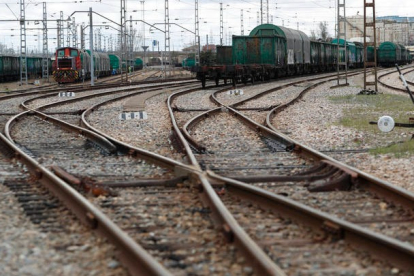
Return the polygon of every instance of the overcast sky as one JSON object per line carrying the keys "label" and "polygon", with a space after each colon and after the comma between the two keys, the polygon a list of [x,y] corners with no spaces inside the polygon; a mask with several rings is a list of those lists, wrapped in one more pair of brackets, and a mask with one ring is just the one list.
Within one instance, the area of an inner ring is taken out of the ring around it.
{"label": "overcast sky", "polygon": [[[260,0],[253,1],[249,0],[199,0],[200,36],[202,46],[206,43],[207,35],[210,43],[220,44],[220,2],[223,7],[224,37],[223,44],[229,44],[231,35],[241,35],[241,12],[243,8],[243,16],[244,34],[247,35],[257,24],[257,14],[260,9]],[[308,34],[313,30],[317,30],[318,23],[325,20],[328,24],[330,34],[334,36],[334,29],[337,11],[336,10],[337,0],[269,0],[269,24],[273,20],[273,24],[292,28],[301,30]],[[58,19],[61,10],[66,20],[73,12],[77,24],[90,22],[86,12],[91,6],[93,11],[118,23],[120,22],[120,0],[83,1],[57,0],[46,1],[48,20]],[[187,0],[169,0],[169,11],[170,23],[175,23],[183,27],[171,25],[170,29],[171,39],[170,50],[180,50],[184,45],[188,45],[194,42],[194,33],[195,1]],[[17,20],[20,16],[20,6],[18,1],[6,0],[0,0],[0,20],[14,20],[0,23],[0,42],[18,50],[20,29]],[[127,19],[140,20],[144,19],[148,24],[155,24],[164,31],[165,5],[165,0],[148,0],[144,1],[132,0],[126,0]],[[376,0],[376,16],[395,15],[405,17],[414,15],[414,0],[393,1],[389,0]],[[26,20],[42,20],[43,16],[42,3],[32,0],[25,0],[26,10]],[[27,27],[27,48],[32,49],[42,47],[41,40],[36,41],[38,35],[42,36],[42,30],[32,30],[42,25],[35,25],[33,21],[29,21]],[[364,0],[346,0],[346,15],[350,16],[363,13]],[[150,45],[153,40],[160,40],[160,50],[164,50],[164,34],[159,31],[150,32],[149,25],[145,29],[145,44]],[[56,45],[56,24],[53,20],[48,23],[49,48],[53,49]],[[116,30],[103,28],[101,31],[102,35],[115,38],[117,34]],[[104,17],[93,14],[94,25],[102,25],[102,22],[109,22]],[[143,24],[135,21],[134,26],[143,38]],[[267,16],[264,14],[263,22],[267,23]],[[115,24],[111,23],[112,28],[120,28]],[[266,11],[265,0],[263,0],[264,12]],[[372,9],[368,9],[370,15]]]}

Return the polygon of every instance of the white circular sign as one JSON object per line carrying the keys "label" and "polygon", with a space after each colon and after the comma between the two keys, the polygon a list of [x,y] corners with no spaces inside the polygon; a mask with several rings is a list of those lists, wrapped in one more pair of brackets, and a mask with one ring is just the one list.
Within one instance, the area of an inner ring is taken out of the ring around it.
{"label": "white circular sign", "polygon": [[389,132],[393,130],[395,125],[395,123],[392,117],[388,116],[383,116],[379,118],[378,123],[378,128],[383,132]]}

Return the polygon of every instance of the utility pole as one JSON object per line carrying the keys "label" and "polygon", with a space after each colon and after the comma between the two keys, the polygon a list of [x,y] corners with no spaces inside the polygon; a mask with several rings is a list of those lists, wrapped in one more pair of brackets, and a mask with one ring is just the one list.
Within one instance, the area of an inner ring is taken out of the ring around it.
{"label": "utility pole", "polygon": [[[364,90],[367,90],[367,86],[374,86],[376,91],[378,91],[377,66],[376,61],[377,63],[376,46],[376,35],[375,4],[375,0],[370,0],[373,2],[367,2],[367,0],[364,0]],[[374,54],[374,62],[368,62],[367,57],[367,46],[373,46]],[[367,81],[367,66],[373,66],[374,74],[374,81]],[[373,42],[366,42],[367,34],[367,30],[369,27],[373,33]],[[372,14],[373,22],[367,22],[367,9],[372,7]]]}
{"label": "utility pole", "polygon": [[48,59],[48,44],[47,25],[47,19],[46,6],[46,2],[43,2],[43,47],[42,66],[42,77],[43,79],[47,79],[49,81]]}
{"label": "utility pole", "polygon": [[80,49],[85,49],[85,36],[84,31],[85,27],[85,23],[83,22],[81,26],[80,33],[81,43],[80,47],[82,48]]}
{"label": "utility pole", "polygon": [[[165,0],[165,52],[168,58],[167,59],[168,64],[169,64],[171,60],[170,45],[170,32],[169,13],[169,0]],[[165,66],[165,72],[164,77],[166,77],[167,73],[167,69]]]}
{"label": "utility pole", "polygon": [[146,51],[148,48],[149,47],[145,45],[145,18],[144,7],[145,1],[140,1],[142,6],[142,17],[143,39],[143,43],[142,47],[144,51],[144,55],[143,68],[146,68]]}
{"label": "utility pole", "polygon": [[195,61],[195,65],[198,65],[200,60],[200,46],[199,29],[199,25],[198,8],[198,0],[195,0],[195,42],[196,48]]}
{"label": "utility pole", "polygon": [[57,20],[57,48],[59,48],[63,47],[64,42],[63,25],[63,11],[60,11],[60,19]]}
{"label": "utility pole", "polygon": [[267,24],[269,24],[269,0],[266,0],[267,5],[266,6],[267,21]]}
{"label": "utility pole", "polygon": [[[91,55],[90,62],[91,82],[91,86],[94,86],[94,80],[95,76],[94,75],[94,61],[93,40],[93,30],[92,11],[92,7],[90,7],[89,10],[90,24],[89,22],[90,28],[90,37],[89,35],[90,43],[90,51]],[[121,68],[122,66],[122,60],[121,62]]]}
{"label": "utility pole", "polygon": [[[338,28],[337,37],[337,85],[334,87],[344,86],[348,86],[349,84],[347,81],[347,64],[348,56],[346,44],[346,11],[345,0],[338,0],[337,13],[337,24]],[[340,67],[344,67],[343,75],[340,74]],[[343,53],[343,62],[341,59],[341,53]],[[343,40],[343,44],[342,46],[340,40]],[[341,25],[342,24],[343,28],[341,31]],[[341,84],[341,80],[345,82]]]}
{"label": "utility pole", "polygon": [[222,47],[223,43],[223,12],[222,3],[220,3],[220,44]]}
{"label": "utility pole", "polygon": [[241,35],[244,35],[244,29],[243,14],[243,9],[241,9]]}
{"label": "utility pole", "polygon": [[[133,58],[133,29],[133,25],[132,16],[130,16],[130,22],[129,35],[130,33],[129,38],[129,47],[128,51],[129,55],[129,61],[130,59],[132,63],[133,61],[132,62]],[[133,66],[133,64],[130,65]]]}
{"label": "utility pole", "polygon": [[[126,16],[126,8],[125,10],[126,5],[125,0],[121,0],[121,17],[120,26],[121,30],[120,34],[121,38],[121,64],[124,62],[124,60],[126,65],[125,76],[125,81],[128,81],[128,62],[126,59],[126,34],[125,30]],[[123,82],[122,66],[123,68],[122,64],[121,66],[121,82]]]}
{"label": "utility pole", "polygon": [[95,31],[94,38],[94,48],[95,50],[99,50],[98,45],[98,35],[99,29],[96,33]]}
{"label": "utility pole", "polygon": [[263,24],[263,0],[260,0],[260,24]]}
{"label": "utility pole", "polygon": [[71,43],[70,42],[71,39],[69,38],[71,37],[70,33],[72,32],[71,29],[71,24],[70,20],[68,21],[67,22],[67,30],[66,45],[68,47],[70,47]]}
{"label": "utility pole", "polygon": [[25,4],[24,0],[20,0],[20,85],[25,84],[27,85],[27,56],[26,49],[27,51],[26,44],[26,30],[25,9]]}
{"label": "utility pole", "polygon": [[76,26],[75,17],[72,17],[72,46],[76,48],[77,46],[77,28]]}

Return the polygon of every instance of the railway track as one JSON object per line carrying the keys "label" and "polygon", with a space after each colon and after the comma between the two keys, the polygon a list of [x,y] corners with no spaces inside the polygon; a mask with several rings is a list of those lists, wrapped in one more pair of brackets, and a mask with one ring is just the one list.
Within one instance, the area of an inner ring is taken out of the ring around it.
{"label": "railway track", "polygon": [[[183,127],[186,134],[193,142],[193,146],[205,154],[196,155],[194,159],[205,170],[210,170],[217,174],[223,175],[230,179],[251,183],[256,187],[300,201],[309,206],[363,227],[363,228],[382,233],[383,237],[390,236],[394,238],[395,244],[412,243],[410,230],[406,231],[408,226],[412,221],[412,194],[394,188],[389,184],[373,179],[366,180],[366,176],[361,176],[362,172],[358,172],[347,166],[339,163],[328,157],[314,151],[289,139],[281,133],[274,135],[259,124],[245,117],[227,103],[226,107],[206,112],[189,122]],[[282,110],[302,96],[299,92],[300,96],[291,101],[287,100],[275,108],[269,113],[267,121],[276,110]],[[213,124],[222,130],[219,136],[213,134]],[[231,106],[237,109],[237,105],[233,102]],[[283,99],[285,95],[281,94],[278,98]],[[276,91],[272,89],[262,94]],[[355,212],[355,204],[360,208]],[[224,189],[230,184],[225,182]],[[267,109],[261,105],[260,110]],[[311,90],[310,86],[303,91]],[[299,153],[294,156],[290,152]],[[378,207],[382,211],[378,214]],[[267,95],[266,99],[273,97]],[[412,247],[409,251],[414,252]],[[256,98],[257,94],[251,97]],[[198,143],[203,140],[203,144]]]}
{"label": "railway track", "polygon": [[[92,229],[104,234],[120,251],[120,259],[131,273],[187,275],[193,273],[203,275],[233,273],[250,275],[331,274],[339,270],[354,273],[379,274],[392,272],[405,273],[413,270],[411,260],[414,254],[411,238],[407,231],[412,219],[412,195],[343,164],[336,164],[335,160],[298,143],[281,133],[263,126],[264,121],[272,122],[271,116],[284,108],[287,100],[296,100],[305,89],[311,90],[322,80],[305,78],[298,81],[287,81],[282,85],[266,84],[257,90],[245,85],[243,100],[226,93],[229,88],[210,88],[201,91],[190,87],[183,89],[172,85],[162,94],[147,86],[140,91],[104,92],[98,96],[84,95],[76,99],[54,103],[56,99],[30,98],[21,105],[30,112],[23,112],[7,123],[5,132],[9,139],[3,139],[8,151],[26,165],[36,179],[50,189],[78,218]],[[151,123],[105,120],[105,115],[113,117],[123,111],[118,106],[126,105],[126,101],[139,93],[148,95],[144,99]],[[134,139],[127,137],[134,126],[150,135],[140,134]],[[169,124],[153,123],[167,118],[173,116]],[[35,131],[41,131],[42,140],[36,139]],[[328,186],[333,192],[320,192]],[[167,97],[169,105],[165,107],[162,103]],[[158,133],[159,139],[147,140]],[[12,140],[24,147],[17,149]],[[118,125],[127,128],[123,134]],[[264,105],[259,97],[267,97]],[[24,129],[34,129],[30,135]],[[354,212],[357,204],[361,212]],[[5,117],[19,112],[11,111]],[[166,139],[170,142],[157,142]]]}

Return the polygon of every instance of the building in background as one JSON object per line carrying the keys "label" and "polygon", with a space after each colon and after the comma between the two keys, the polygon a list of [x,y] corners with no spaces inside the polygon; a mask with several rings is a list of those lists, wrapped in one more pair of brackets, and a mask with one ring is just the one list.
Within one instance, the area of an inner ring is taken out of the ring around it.
{"label": "building in background", "polygon": [[[405,45],[414,45],[414,17],[384,16],[386,17],[376,17],[376,31],[377,45],[385,41],[389,41]],[[346,20],[346,31],[348,39],[354,41],[363,42],[364,19],[363,15],[356,14],[358,15],[347,17]],[[367,35],[368,41],[373,41],[373,33],[368,31]],[[372,17],[367,17],[367,22],[372,21]],[[344,30],[340,30],[341,33]],[[342,27],[342,24],[339,26]]]}

